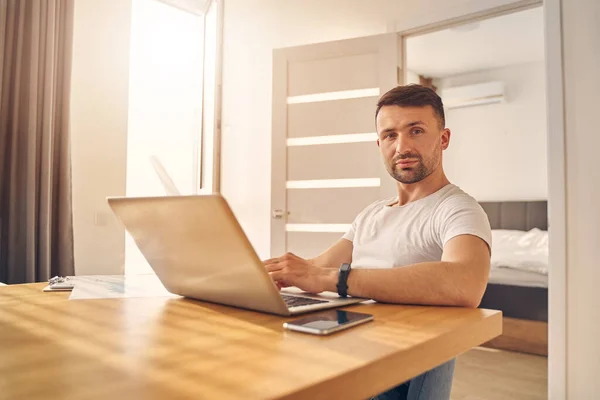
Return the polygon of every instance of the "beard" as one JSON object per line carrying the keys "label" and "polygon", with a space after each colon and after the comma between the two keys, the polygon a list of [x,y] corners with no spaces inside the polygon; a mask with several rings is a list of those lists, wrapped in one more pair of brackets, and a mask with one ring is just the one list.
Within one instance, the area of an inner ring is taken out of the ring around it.
{"label": "beard", "polygon": [[[436,148],[431,157],[424,160],[421,154],[415,153],[407,153],[394,157],[390,163],[386,163],[386,168],[391,177],[397,181],[404,184],[412,184],[421,181],[430,175],[434,170],[438,163],[440,157],[438,149]],[[416,165],[406,168],[395,163],[403,159],[412,159],[417,160]]]}

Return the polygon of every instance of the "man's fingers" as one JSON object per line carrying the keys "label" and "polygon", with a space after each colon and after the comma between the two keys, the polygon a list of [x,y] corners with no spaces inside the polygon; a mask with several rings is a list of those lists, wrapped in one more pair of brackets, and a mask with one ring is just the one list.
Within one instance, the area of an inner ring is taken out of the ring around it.
{"label": "man's fingers", "polygon": [[268,259],[264,261],[263,260],[263,264],[268,264],[277,263],[288,260],[294,260],[299,259],[299,257],[292,253],[288,252],[280,257]]}
{"label": "man's fingers", "polygon": [[279,258],[274,258],[270,259],[263,261],[263,264],[267,265],[277,263],[280,261]]}
{"label": "man's fingers", "polygon": [[282,263],[274,263],[272,264],[266,264],[265,266],[265,270],[266,268],[267,272],[280,271],[284,267]]}
{"label": "man's fingers", "polygon": [[269,274],[272,280],[276,282],[279,282],[284,280],[284,273],[281,271],[275,271],[273,272],[269,272]]}

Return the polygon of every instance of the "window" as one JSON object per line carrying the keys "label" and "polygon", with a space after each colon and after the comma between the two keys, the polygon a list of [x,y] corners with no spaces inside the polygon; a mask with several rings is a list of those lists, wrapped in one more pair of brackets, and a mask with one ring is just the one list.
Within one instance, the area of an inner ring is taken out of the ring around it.
{"label": "window", "polygon": [[[150,159],[154,157],[159,160],[169,174],[178,190],[183,194],[193,194],[211,192],[219,189],[213,166],[216,162],[215,117],[216,104],[218,40],[218,5],[216,1],[191,0],[187,2],[167,0],[133,0],[130,49],[130,68],[127,166],[127,196],[162,196],[166,193]],[[153,272],[128,233],[126,237],[125,274],[149,273]]]}

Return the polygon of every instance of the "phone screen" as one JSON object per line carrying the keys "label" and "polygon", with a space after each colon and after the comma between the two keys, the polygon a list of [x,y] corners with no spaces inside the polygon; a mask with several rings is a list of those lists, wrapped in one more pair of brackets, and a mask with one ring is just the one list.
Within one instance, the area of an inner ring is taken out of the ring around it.
{"label": "phone screen", "polygon": [[369,314],[360,313],[341,310],[328,310],[297,319],[283,325],[287,328],[294,330],[299,330],[310,333],[324,334],[342,329],[347,326],[348,327],[356,325],[362,322],[366,322],[372,320],[373,316]]}

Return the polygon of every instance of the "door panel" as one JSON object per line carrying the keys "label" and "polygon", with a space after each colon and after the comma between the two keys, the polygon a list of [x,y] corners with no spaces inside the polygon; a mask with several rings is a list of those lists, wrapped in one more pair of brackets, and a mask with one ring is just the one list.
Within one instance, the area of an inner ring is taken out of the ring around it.
{"label": "door panel", "polygon": [[329,247],[334,243],[339,240],[342,234],[341,233],[319,232],[287,232],[286,236],[287,242],[287,251],[291,252],[303,258],[312,258],[317,256]]}
{"label": "door panel", "polygon": [[374,117],[375,108],[378,98],[373,96],[359,98],[297,104],[288,104],[287,109],[287,138],[293,138],[345,134],[375,132]]}
{"label": "door panel", "polygon": [[378,88],[377,65],[377,54],[373,53],[347,56],[290,63],[288,72],[289,76],[288,84],[289,88],[288,96],[293,96],[320,93],[334,92],[370,88]]}
{"label": "door panel", "polygon": [[380,187],[359,187],[357,188],[324,188],[306,189],[288,190],[287,196],[288,204],[288,209],[293,211],[288,218],[288,223],[301,224],[331,224],[348,223],[348,221],[353,221],[357,214],[363,210],[365,206],[378,199],[380,194]]}
{"label": "door panel", "polygon": [[339,239],[362,209],[375,200],[393,195],[395,187],[384,168],[377,146],[374,114],[379,95],[396,86],[398,82],[401,47],[396,33],[275,50],[273,57],[272,186],[271,256],[277,256],[289,250],[303,257],[315,257]]}
{"label": "door panel", "polygon": [[378,177],[380,158],[374,139],[372,143],[356,143],[330,144],[288,147],[288,181],[303,180],[369,178]]}

